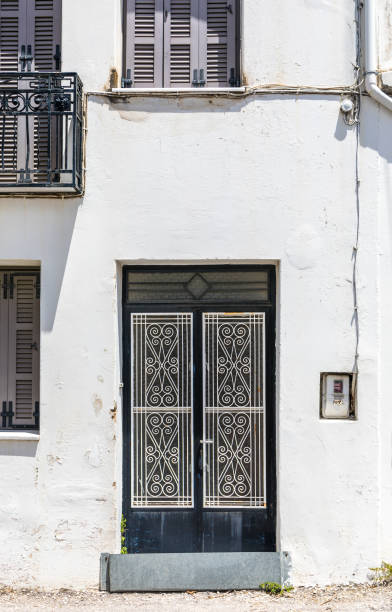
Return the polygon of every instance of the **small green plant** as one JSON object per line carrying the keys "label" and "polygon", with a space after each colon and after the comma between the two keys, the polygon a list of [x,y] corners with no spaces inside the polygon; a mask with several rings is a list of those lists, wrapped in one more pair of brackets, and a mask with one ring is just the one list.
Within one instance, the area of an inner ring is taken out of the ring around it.
{"label": "small green plant", "polygon": [[286,592],[289,592],[293,590],[293,586],[289,585],[288,586],[284,586],[278,583],[272,582],[267,582],[259,585],[259,588],[263,591],[269,594],[274,595],[281,595]]}
{"label": "small green plant", "polygon": [[121,520],[121,554],[128,554],[128,551],[126,545],[125,547],[126,538],[125,536],[127,523],[125,518],[123,514]]}
{"label": "small green plant", "polygon": [[374,575],[372,578],[375,583],[380,584],[385,584],[392,583],[392,564],[387,563],[383,561],[380,567],[370,568],[374,573]]}

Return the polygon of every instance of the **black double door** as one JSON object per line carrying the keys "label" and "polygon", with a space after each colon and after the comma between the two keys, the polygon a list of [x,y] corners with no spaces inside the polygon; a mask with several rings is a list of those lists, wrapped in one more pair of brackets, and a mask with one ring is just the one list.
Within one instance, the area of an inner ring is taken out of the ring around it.
{"label": "black double door", "polygon": [[[273,298],[261,303],[204,303],[199,297],[191,302],[137,304],[127,303],[130,292],[124,291],[124,406],[124,515],[127,520],[126,542],[129,553],[232,552],[275,551],[275,513],[276,499],[275,476],[274,359],[275,326]],[[129,276],[124,276],[125,286],[129,286]],[[267,292],[270,299],[273,288]]]}

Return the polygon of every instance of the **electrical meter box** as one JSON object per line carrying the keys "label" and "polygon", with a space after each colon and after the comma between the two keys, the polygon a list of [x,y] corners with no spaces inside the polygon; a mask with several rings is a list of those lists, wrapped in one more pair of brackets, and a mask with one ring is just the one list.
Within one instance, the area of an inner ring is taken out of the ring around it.
{"label": "electrical meter box", "polygon": [[355,413],[353,404],[352,385],[352,374],[340,373],[323,373],[321,376],[321,391],[320,414],[321,418],[326,419],[350,419],[355,418]]}

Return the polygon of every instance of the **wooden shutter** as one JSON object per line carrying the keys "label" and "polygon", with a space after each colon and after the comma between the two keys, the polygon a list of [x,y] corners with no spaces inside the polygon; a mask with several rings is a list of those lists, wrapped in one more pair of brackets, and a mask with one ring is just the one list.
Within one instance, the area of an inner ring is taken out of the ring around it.
{"label": "wooden shutter", "polygon": [[33,70],[37,72],[49,72],[60,70],[61,30],[61,0],[28,0],[27,7],[28,39],[30,44],[32,44],[33,64]]}
{"label": "wooden shutter", "polygon": [[12,420],[13,426],[34,426],[36,423],[34,414],[39,401],[39,320],[38,273],[10,273],[11,291],[9,301],[9,321],[8,344],[9,348],[8,363],[8,399],[12,404],[13,416]]}
{"label": "wooden shutter", "polygon": [[127,0],[126,27],[126,73],[130,75],[134,87],[163,87],[163,0]]}
{"label": "wooden shutter", "polygon": [[33,59],[29,70],[45,72],[60,70],[61,20],[61,0],[0,0],[0,71],[16,72],[29,69],[21,63],[19,59],[23,46],[26,53],[30,44]]}
{"label": "wooden shutter", "polygon": [[[32,70],[38,72],[52,72],[61,70],[61,0],[28,0],[27,14],[28,32],[27,37],[32,45],[32,53],[33,57]],[[54,179],[48,175],[48,161],[50,168],[56,168],[55,155],[56,149],[59,145],[59,124],[54,117],[51,121],[51,125],[47,113],[35,115],[29,130],[33,131],[33,136],[30,140],[32,147],[30,159],[34,158],[34,169],[38,170],[42,169],[42,173],[34,174],[32,178],[34,182],[46,182]],[[49,140],[51,144],[51,150],[49,150]],[[51,127],[50,138],[49,131]]]}
{"label": "wooden shutter", "polygon": [[0,0],[0,72],[16,72],[20,70],[19,59],[19,54],[22,44],[25,44],[26,38],[26,0]]}
{"label": "wooden shutter", "polygon": [[[7,401],[8,399],[7,392],[8,356],[8,302],[6,298],[6,290],[8,273],[0,272],[0,414],[3,410],[3,408],[7,408]],[[0,417],[0,429],[2,426],[2,420]]]}
{"label": "wooden shutter", "polygon": [[[51,72],[60,69],[61,35],[61,0],[0,0],[0,70],[16,72],[24,71]],[[49,149],[49,123],[48,116],[18,116],[1,116],[0,121],[0,137],[2,146],[0,153],[0,182],[14,183],[18,180],[48,181],[48,173],[30,175],[29,173],[16,175],[12,170],[26,168],[47,170],[49,158],[53,158],[57,139],[55,120],[52,122],[51,153]],[[33,60],[28,63],[20,61],[21,54],[31,52]],[[23,89],[23,81],[19,79],[19,85]],[[12,88],[12,82],[5,85]],[[54,161],[48,165],[55,167]],[[16,80],[15,89],[19,86]]]}
{"label": "wooden shutter", "polygon": [[236,0],[199,0],[200,4],[199,21],[199,64],[206,72],[207,85],[211,87],[226,87],[230,85],[235,85],[236,77],[236,34],[237,4]]}
{"label": "wooden shutter", "polygon": [[165,42],[164,57],[164,87],[190,87],[194,79],[194,70],[198,71],[198,0],[165,0],[164,38]]}
{"label": "wooden shutter", "polygon": [[[19,60],[19,56],[22,46],[26,44],[26,0],[0,0],[0,72],[17,72],[21,70]],[[0,183],[5,182],[15,182],[17,179],[16,174],[11,171],[16,168],[18,159],[18,132],[19,126],[17,116],[14,116],[2,114],[0,121],[0,136],[1,140],[0,163],[0,168],[3,172],[0,175]],[[8,88],[17,88],[16,79],[14,83],[8,82],[4,85]]]}

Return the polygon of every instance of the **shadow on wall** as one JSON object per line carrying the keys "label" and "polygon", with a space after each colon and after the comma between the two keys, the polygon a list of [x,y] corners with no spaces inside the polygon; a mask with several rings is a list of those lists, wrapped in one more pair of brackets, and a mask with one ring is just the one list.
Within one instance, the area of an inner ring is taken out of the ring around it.
{"label": "shadow on wall", "polygon": [[[381,159],[380,165],[377,165],[377,158],[369,157],[369,162],[364,156],[364,161],[373,167],[373,171],[369,176],[373,177],[371,180],[377,181],[378,185],[374,184],[374,201],[378,199],[377,191],[380,186],[385,196],[385,202],[392,202],[392,173],[390,165],[392,161],[392,113],[378,104],[370,98],[362,98],[361,119],[360,144],[362,149],[370,149],[376,153]],[[388,206],[388,221],[390,236],[392,233],[392,215],[390,215]],[[361,173],[363,175],[367,167],[362,164]],[[387,164],[382,164],[383,159]],[[363,179],[367,178],[365,173]],[[369,202],[369,205],[376,204]]]}
{"label": "shadow on wall", "polygon": [[153,113],[163,114],[174,113],[204,113],[209,112],[213,113],[220,112],[239,112],[255,98],[239,98],[239,99],[220,97],[204,97],[196,96],[178,97],[174,95],[171,97],[163,97],[156,96],[152,97],[131,97],[127,98],[119,97],[112,97],[94,96],[93,101],[100,105],[108,105],[110,110],[118,112],[123,119],[133,121],[140,121],[147,115]]}
{"label": "shadow on wall", "polygon": [[392,113],[379,105],[371,98],[362,99],[360,143],[362,148],[370,148],[376,152],[388,163],[392,163]]}
{"label": "shadow on wall", "polygon": [[344,141],[347,136],[349,132],[355,132],[357,126],[353,125],[353,126],[349,125],[345,122],[344,117],[342,112],[338,112],[336,127],[334,137],[339,141]]}
{"label": "shadow on wall", "polygon": [[0,446],[0,456],[25,457],[35,457],[37,453],[38,441],[22,441],[24,440],[10,441],[2,440]]}
{"label": "shadow on wall", "polygon": [[79,207],[82,203],[82,198],[52,199],[44,199],[34,198],[28,199],[0,198],[0,265],[26,265],[30,262],[41,262],[41,331],[51,331],[54,323],[76,219]]}
{"label": "shadow on wall", "polygon": [[[303,94],[299,96],[295,93],[281,94],[271,93],[260,95],[255,94],[244,97],[234,95],[230,97],[209,95],[203,96],[190,94],[184,97],[179,97],[173,94],[172,98],[166,94],[162,98],[157,95],[151,97],[142,96],[114,97],[91,95],[89,99],[100,106],[108,106],[110,111],[114,111],[120,114],[121,118],[131,121],[140,122],[150,114],[167,114],[172,113],[176,114],[215,113],[239,113],[247,106],[261,100],[265,101],[276,102],[277,100],[295,104],[300,100],[310,102],[317,100],[326,100],[322,94],[317,95]],[[339,97],[331,97],[327,99],[336,103]]]}

